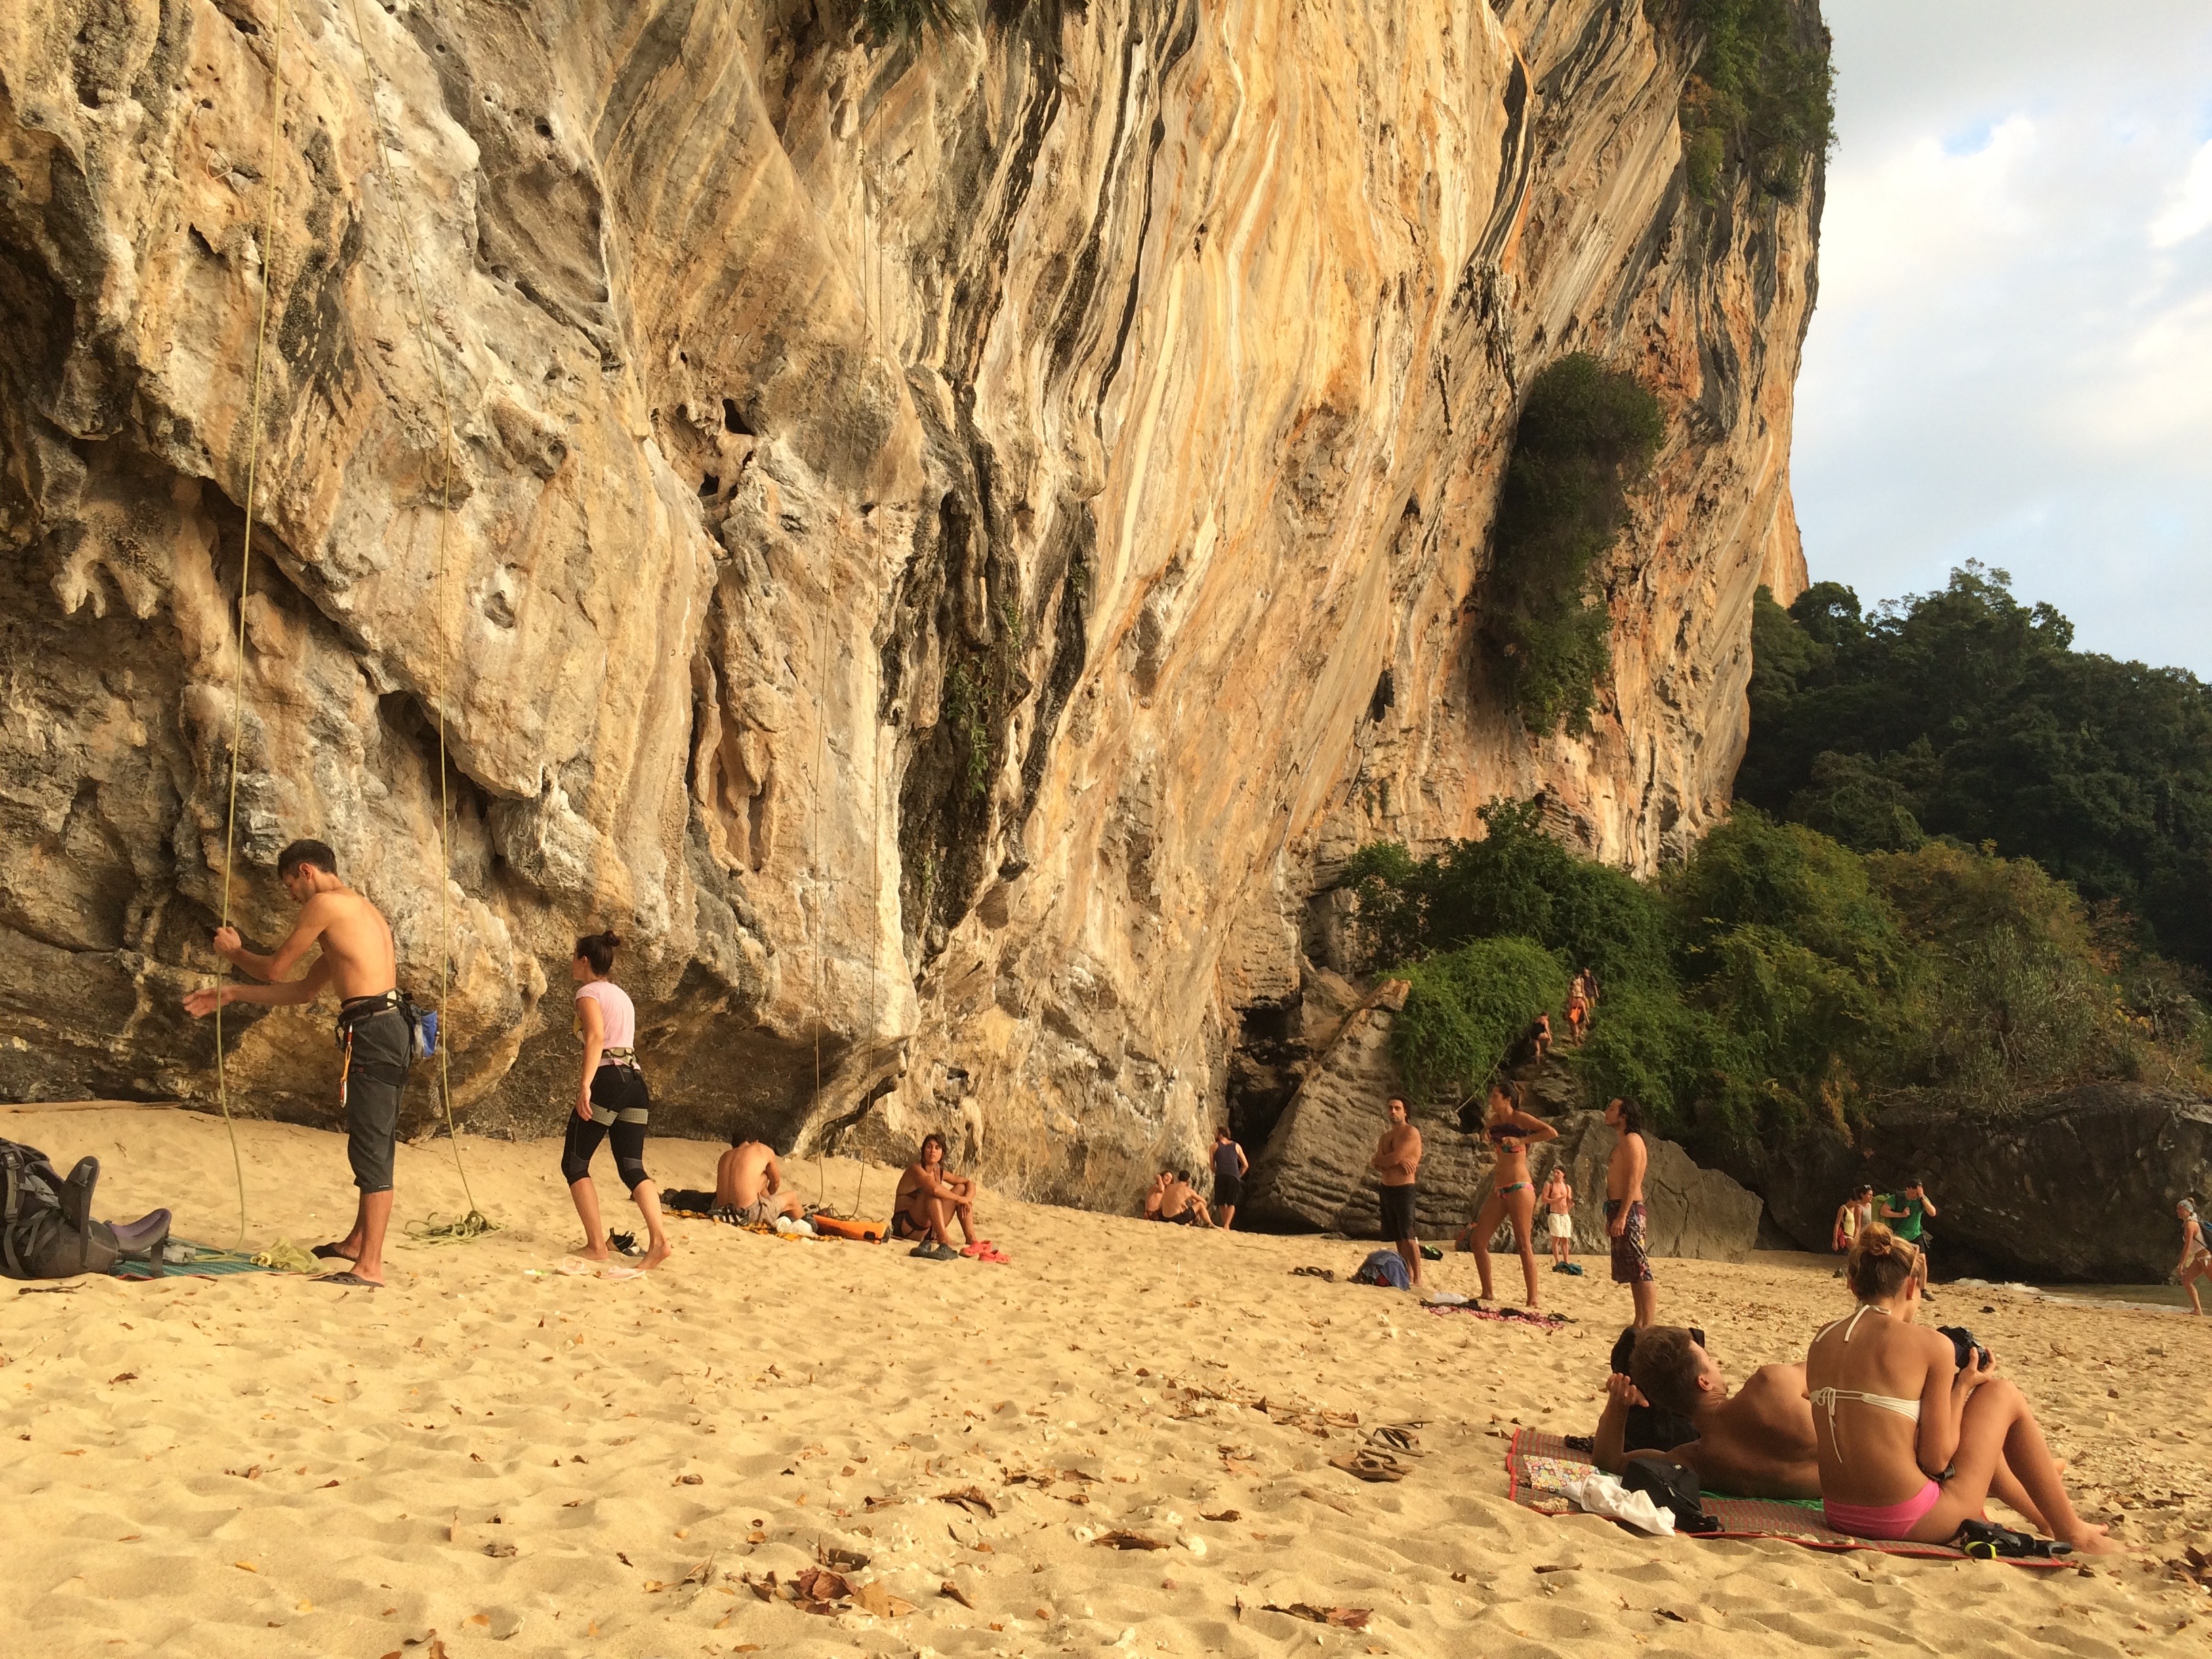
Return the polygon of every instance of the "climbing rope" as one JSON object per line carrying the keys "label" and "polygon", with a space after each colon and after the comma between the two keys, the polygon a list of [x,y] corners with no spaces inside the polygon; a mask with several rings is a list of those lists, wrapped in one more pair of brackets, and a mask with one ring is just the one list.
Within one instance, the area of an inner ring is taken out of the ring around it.
{"label": "climbing rope", "polygon": [[[867,171],[867,127],[869,111],[864,79],[860,117],[856,127],[858,150],[857,180],[863,244],[861,277],[864,322],[872,345],[879,336],[882,316],[880,249],[871,212]],[[871,861],[871,961],[868,976],[869,995],[868,1037],[872,1042],[878,1017],[878,983],[881,963],[881,879],[882,780],[880,744],[881,727],[876,709],[868,713],[873,729],[870,754],[872,793]],[[856,1148],[855,1218],[861,1216],[866,1170],[865,1151]],[[872,517],[864,525],[863,541],[872,558],[875,550],[874,524]]]}
{"label": "climbing rope", "polygon": [[441,465],[437,558],[436,697],[440,813],[440,935],[437,1061],[440,1104],[468,1210],[459,1220],[439,1224],[434,1218],[407,1225],[408,1237],[422,1243],[459,1243],[499,1229],[477,1206],[467,1176],[452,1105],[449,1063],[452,1027],[448,1009],[452,955],[451,890],[452,879],[450,783],[447,732],[448,691],[447,626],[451,610],[449,551],[453,439],[453,411],[441,360],[432,343],[420,277],[420,263],[406,214],[399,210],[378,100],[381,78],[362,25],[358,0],[349,0],[349,9],[364,70],[366,100],[377,161],[405,255],[414,331],[433,375],[441,415]]}
{"label": "climbing rope", "polygon": [[[255,519],[270,298],[276,285],[275,227],[281,195],[281,169],[276,157],[284,90],[280,71],[282,50],[290,9],[289,0],[283,0],[272,34],[269,75],[270,121],[264,156],[269,180],[261,236],[262,289],[258,313],[256,347],[250,404],[247,465],[239,595],[238,631],[233,668],[233,714],[220,924],[230,926],[240,764],[242,744],[243,681],[252,534]],[[246,1237],[247,1215],[241,1153],[228,1101],[221,991],[228,985],[230,964],[226,957],[218,981],[218,996],[213,1013],[218,1098],[232,1152],[239,1203],[238,1246],[242,1249]]]}

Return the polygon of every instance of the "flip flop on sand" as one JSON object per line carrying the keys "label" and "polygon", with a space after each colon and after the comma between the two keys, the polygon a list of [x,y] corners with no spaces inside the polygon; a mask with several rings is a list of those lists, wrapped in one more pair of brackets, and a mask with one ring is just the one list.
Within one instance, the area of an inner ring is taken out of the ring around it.
{"label": "flip flop on sand", "polygon": [[599,1273],[602,1265],[574,1258],[568,1258],[559,1263],[556,1270],[562,1274],[573,1277],[592,1276]]}
{"label": "flip flop on sand", "polygon": [[985,1241],[978,1249],[975,1259],[980,1261],[1003,1265],[1010,1263],[1011,1257],[988,1241]]}
{"label": "flip flop on sand", "polygon": [[331,1274],[317,1276],[310,1282],[349,1288],[363,1288],[376,1290],[383,1288],[381,1282],[368,1279],[349,1271]]}
{"label": "flip flop on sand", "polygon": [[1402,1480],[1409,1471],[1388,1453],[1363,1449],[1330,1459],[1330,1465],[1369,1482],[1395,1482]]}
{"label": "flip flop on sand", "polygon": [[599,1276],[605,1279],[617,1280],[635,1279],[644,1276],[644,1269],[619,1266],[609,1266],[601,1271]]}

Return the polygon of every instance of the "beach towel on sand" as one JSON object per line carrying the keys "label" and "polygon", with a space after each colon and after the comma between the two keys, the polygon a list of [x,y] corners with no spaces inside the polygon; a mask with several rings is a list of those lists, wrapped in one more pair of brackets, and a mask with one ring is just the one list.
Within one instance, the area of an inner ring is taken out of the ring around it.
{"label": "beach towel on sand", "polygon": [[190,1259],[171,1262],[127,1260],[118,1261],[111,1270],[112,1276],[128,1280],[141,1281],[178,1277],[208,1277],[285,1270],[278,1267],[262,1265],[239,1253],[175,1240],[192,1253]]}
{"label": "beach towel on sand", "polygon": [[[1720,1522],[1719,1530],[1703,1536],[1723,1538],[1772,1538],[1816,1549],[1834,1552],[1868,1550],[1918,1559],[1966,1560],[1965,1553],[1949,1547],[1905,1540],[1866,1540],[1828,1528],[1816,1503],[1729,1498],[1706,1494],[1703,1500],[1705,1510]],[[1561,1436],[1524,1428],[1515,1431],[1505,1460],[1510,1501],[1547,1516],[1571,1512],[1575,1506],[1567,1495],[1568,1484],[1585,1480],[1595,1469],[1585,1453],[1570,1447]],[[2070,1559],[2021,1559],[2013,1565],[2045,1568],[2073,1565]]]}

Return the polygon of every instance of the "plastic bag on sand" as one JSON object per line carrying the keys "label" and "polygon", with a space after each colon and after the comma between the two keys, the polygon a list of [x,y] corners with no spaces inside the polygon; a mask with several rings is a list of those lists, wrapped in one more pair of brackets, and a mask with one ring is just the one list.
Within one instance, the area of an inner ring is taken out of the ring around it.
{"label": "plastic bag on sand", "polygon": [[1616,1477],[1595,1470],[1588,1476],[1567,1480],[1562,1488],[1565,1495],[1582,1510],[1627,1523],[1644,1532],[1658,1536],[1674,1536],[1676,1519],[1671,1511],[1659,1507],[1646,1492],[1630,1492]]}

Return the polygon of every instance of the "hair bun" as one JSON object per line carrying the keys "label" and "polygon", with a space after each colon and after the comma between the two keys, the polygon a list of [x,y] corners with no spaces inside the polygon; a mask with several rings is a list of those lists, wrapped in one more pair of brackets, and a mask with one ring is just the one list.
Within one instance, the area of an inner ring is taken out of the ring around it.
{"label": "hair bun", "polygon": [[619,946],[622,942],[620,938],[613,929],[607,929],[602,934],[603,940],[611,947]]}
{"label": "hair bun", "polygon": [[1887,1236],[1867,1239],[1865,1247],[1868,1254],[1875,1255],[1886,1255],[1889,1254],[1892,1242]]}

